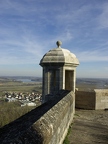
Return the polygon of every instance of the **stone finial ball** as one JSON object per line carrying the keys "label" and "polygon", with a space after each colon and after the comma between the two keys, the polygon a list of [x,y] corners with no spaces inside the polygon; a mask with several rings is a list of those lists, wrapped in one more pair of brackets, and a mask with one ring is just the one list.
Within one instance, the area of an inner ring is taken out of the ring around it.
{"label": "stone finial ball", "polygon": [[62,42],[61,41],[57,41],[56,43],[59,48],[62,44]]}

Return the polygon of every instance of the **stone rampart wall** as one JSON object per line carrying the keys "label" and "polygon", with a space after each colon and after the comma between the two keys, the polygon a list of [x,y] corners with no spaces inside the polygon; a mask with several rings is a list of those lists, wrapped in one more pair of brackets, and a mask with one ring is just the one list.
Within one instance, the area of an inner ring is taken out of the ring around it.
{"label": "stone rampart wall", "polygon": [[95,110],[100,109],[108,109],[108,89],[95,89],[92,91],[82,91],[76,90],[75,95],[76,95],[75,98],[75,104],[76,108],[87,109],[97,109]]}
{"label": "stone rampart wall", "polygon": [[76,90],[75,95],[75,106],[76,108],[87,109],[95,109],[95,92],[93,91],[82,91]]}
{"label": "stone rampart wall", "polygon": [[65,137],[67,133],[69,126],[72,122],[75,110],[75,94],[72,92],[65,91],[61,91],[55,98],[43,104],[39,107],[33,110],[27,114],[21,117],[15,121],[7,125],[0,129],[0,143],[5,144],[62,144]]}
{"label": "stone rampart wall", "polygon": [[95,109],[108,109],[108,89],[95,89],[94,92],[95,90],[96,100]]}

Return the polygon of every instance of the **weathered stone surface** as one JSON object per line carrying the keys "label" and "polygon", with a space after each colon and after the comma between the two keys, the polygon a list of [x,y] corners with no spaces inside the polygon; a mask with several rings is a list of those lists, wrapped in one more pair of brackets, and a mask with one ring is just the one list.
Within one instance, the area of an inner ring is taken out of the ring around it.
{"label": "weathered stone surface", "polygon": [[68,50],[63,48],[57,47],[59,48],[55,48],[46,53],[43,57],[40,62],[40,65],[44,66],[42,65],[46,63],[48,64],[49,62],[49,64],[54,63],[59,63],[68,64],[79,65],[79,62],[75,55]]}
{"label": "weathered stone surface", "polygon": [[0,129],[0,144],[62,144],[63,141],[66,135],[70,124],[71,124],[75,110],[75,97],[73,92],[62,90],[61,92],[60,90],[59,96],[55,96],[54,99],[50,100],[39,107],[33,110],[27,114],[21,117],[15,121],[7,125]]}
{"label": "weathered stone surface", "polygon": [[54,95],[61,89],[63,89],[73,91],[75,92],[76,76],[76,68],[79,64],[79,62],[75,55],[68,50],[60,47],[62,43],[60,42],[62,41],[57,41],[57,45],[58,47],[51,50],[45,54],[42,58],[40,62],[40,64],[43,68],[43,77],[42,94],[42,101],[43,103],[47,101],[46,99],[46,95],[50,94]]}
{"label": "weathered stone surface", "polygon": [[108,89],[96,89],[94,90],[96,94],[96,100],[95,109],[108,109]]}
{"label": "weathered stone surface", "polygon": [[76,90],[76,94],[75,98],[76,96],[75,104],[76,108],[89,109],[93,109],[91,110],[96,109],[96,110],[101,109],[108,109],[108,89],[94,89],[94,91],[80,91]]}
{"label": "weathered stone surface", "polygon": [[75,95],[75,106],[76,108],[89,109],[95,109],[96,98],[95,97],[95,92],[93,91],[82,91],[76,90]]}

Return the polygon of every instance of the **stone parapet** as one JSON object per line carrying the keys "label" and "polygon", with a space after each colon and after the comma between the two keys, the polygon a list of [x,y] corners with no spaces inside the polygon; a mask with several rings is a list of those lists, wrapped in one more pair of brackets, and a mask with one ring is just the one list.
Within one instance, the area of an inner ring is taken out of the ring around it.
{"label": "stone parapet", "polygon": [[87,109],[97,110],[100,109],[108,109],[108,89],[95,89],[92,91],[80,91],[76,89],[75,96],[76,94],[75,100],[75,104],[76,108]]}
{"label": "stone parapet", "polygon": [[95,109],[108,109],[108,89],[94,89],[96,96],[96,100]]}
{"label": "stone parapet", "polygon": [[87,109],[95,109],[95,92],[93,91],[82,91],[76,90],[75,95],[75,106],[76,108]]}
{"label": "stone parapet", "polygon": [[11,123],[7,125],[0,129],[0,143],[5,144],[62,144],[65,137],[67,133],[69,126],[71,123],[72,122],[75,111],[75,96],[73,92],[66,91],[64,90],[65,91],[60,91],[59,96],[55,96],[54,98],[43,104],[37,108],[28,113]]}

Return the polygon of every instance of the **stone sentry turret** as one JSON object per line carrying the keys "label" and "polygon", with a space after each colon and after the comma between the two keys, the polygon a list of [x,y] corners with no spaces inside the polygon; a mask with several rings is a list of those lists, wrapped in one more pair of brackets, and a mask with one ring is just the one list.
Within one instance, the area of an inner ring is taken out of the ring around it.
{"label": "stone sentry turret", "polygon": [[76,68],[79,64],[79,62],[75,55],[68,50],[63,48],[61,48],[62,43],[61,41],[58,41],[56,42],[57,46],[58,47],[51,50],[44,55],[40,62],[40,64],[43,68],[43,78],[42,95],[42,100],[43,102],[47,101],[46,96],[46,94],[48,98],[48,96],[49,94],[54,96],[56,94],[62,89],[73,91],[75,92],[76,74]]}

